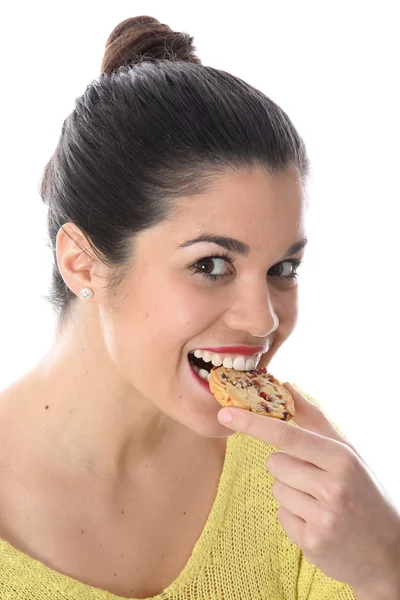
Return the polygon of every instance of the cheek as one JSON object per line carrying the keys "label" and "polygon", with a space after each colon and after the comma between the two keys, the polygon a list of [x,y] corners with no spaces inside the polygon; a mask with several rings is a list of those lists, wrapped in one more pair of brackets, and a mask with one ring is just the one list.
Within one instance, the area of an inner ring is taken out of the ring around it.
{"label": "cheek", "polygon": [[104,336],[110,356],[124,374],[132,374],[129,378],[132,382],[135,374],[153,378],[156,371],[161,380],[175,371],[182,358],[182,350],[191,345],[191,341],[209,327],[218,317],[217,303],[211,300],[209,291],[190,283],[178,284],[171,281],[164,285],[147,278],[146,286],[137,286],[115,313],[109,313],[102,319]]}
{"label": "cheek", "polygon": [[277,294],[274,304],[279,323],[279,338],[282,342],[289,337],[295,328],[298,318],[299,313],[298,298],[298,286],[297,286],[283,294],[281,293]]}
{"label": "cheek", "polygon": [[175,285],[171,284],[163,289],[155,291],[145,303],[136,304],[137,312],[131,327],[141,335],[146,336],[149,331],[158,338],[160,344],[164,347],[176,346],[176,342],[180,342],[181,346],[190,342],[191,338],[197,335],[214,321],[218,313],[217,304],[213,302],[208,291],[194,285],[187,284]]}

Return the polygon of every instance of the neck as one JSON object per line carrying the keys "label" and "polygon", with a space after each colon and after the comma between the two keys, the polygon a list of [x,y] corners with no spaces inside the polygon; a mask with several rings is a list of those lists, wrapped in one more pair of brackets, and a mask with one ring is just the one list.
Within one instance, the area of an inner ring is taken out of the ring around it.
{"label": "neck", "polygon": [[81,468],[108,480],[119,481],[129,479],[130,472],[137,467],[156,465],[176,445],[177,439],[200,437],[159,411],[149,400],[142,397],[120,374],[112,361],[106,348],[99,327],[85,315],[81,323],[75,322],[56,332],[54,342],[49,351],[31,372],[18,382],[21,400],[19,404],[28,425],[27,435],[37,437],[30,442],[40,441],[44,452],[49,452],[53,459],[71,463],[74,469]]}

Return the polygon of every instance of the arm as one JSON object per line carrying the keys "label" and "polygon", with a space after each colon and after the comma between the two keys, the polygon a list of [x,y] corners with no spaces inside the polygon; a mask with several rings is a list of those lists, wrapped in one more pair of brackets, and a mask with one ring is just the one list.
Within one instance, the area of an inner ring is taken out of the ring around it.
{"label": "arm", "polygon": [[396,569],[393,573],[393,580],[383,582],[379,585],[373,586],[369,586],[368,589],[355,589],[355,594],[356,600],[400,600],[400,553],[397,559],[397,564]]}
{"label": "arm", "polygon": [[309,579],[307,586],[303,584],[302,589],[298,589],[298,593],[297,600],[359,600],[356,596],[353,588],[348,585],[332,579],[326,575],[316,566],[303,561],[302,572],[299,578],[299,582],[306,579],[308,570],[308,578],[310,575],[310,569],[313,568],[311,579]]}

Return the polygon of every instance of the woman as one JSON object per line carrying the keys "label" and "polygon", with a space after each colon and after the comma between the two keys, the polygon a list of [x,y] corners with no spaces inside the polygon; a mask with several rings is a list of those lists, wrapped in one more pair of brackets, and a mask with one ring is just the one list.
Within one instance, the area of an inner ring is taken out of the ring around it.
{"label": "woman", "polygon": [[263,94],[228,73],[202,66],[188,37],[147,16],[121,22],[108,39],[100,78],[90,84],[64,124],[56,151],[45,169],[41,191],[48,208],[48,229],[55,260],[50,298],[59,316],[53,347],[33,369],[1,394],[0,597],[4,600],[145,598],[205,600],[256,599],[390,599],[399,597],[400,517],[354,448],[340,434],[314,402],[287,383],[296,403],[295,425],[235,410],[230,422],[208,389],[209,368],[224,361],[235,369],[266,366],[293,331],[297,317],[297,270],[305,253],[307,203],[304,191],[308,165],[304,144],[286,114]]}

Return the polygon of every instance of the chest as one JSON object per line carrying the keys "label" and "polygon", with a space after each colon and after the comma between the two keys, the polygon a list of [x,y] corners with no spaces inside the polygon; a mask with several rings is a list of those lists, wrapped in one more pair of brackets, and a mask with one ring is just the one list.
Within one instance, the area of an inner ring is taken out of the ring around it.
{"label": "chest", "polygon": [[130,598],[146,598],[159,594],[177,578],[189,560],[194,546],[201,534],[214,502],[223,463],[222,455],[217,460],[209,461],[199,470],[197,464],[190,473],[180,474],[167,485],[147,485],[115,500],[105,511],[95,500],[82,503],[82,493],[71,495],[52,489],[47,490],[46,497],[51,500],[39,503],[27,497],[18,510],[7,514],[7,534],[1,536],[30,556],[39,560],[54,570],[94,587],[108,591],[118,596]]}
{"label": "chest", "polygon": [[171,496],[171,505],[162,507],[157,501],[136,502],[134,511],[131,515],[128,507],[118,519],[114,519],[104,524],[96,523],[89,519],[83,529],[72,534],[64,530],[60,533],[64,544],[55,544],[54,551],[47,556],[47,561],[51,561],[53,568],[92,586],[101,588],[123,597],[147,598],[159,594],[175,580],[184,568],[201,533],[206,522],[213,503],[215,490],[207,489],[196,499],[196,490],[181,499]]}

